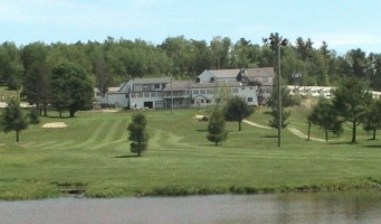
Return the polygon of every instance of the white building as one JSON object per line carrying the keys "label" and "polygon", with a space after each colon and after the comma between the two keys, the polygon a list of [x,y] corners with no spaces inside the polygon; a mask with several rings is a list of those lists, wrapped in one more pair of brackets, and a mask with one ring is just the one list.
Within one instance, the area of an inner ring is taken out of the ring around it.
{"label": "white building", "polygon": [[230,96],[238,96],[244,99],[250,105],[256,106],[263,98],[267,98],[271,94],[274,75],[274,68],[251,68],[249,69],[235,69],[213,70],[206,70],[199,75],[195,80],[187,80],[183,81],[171,80],[171,77],[148,78],[138,78],[132,79],[116,88],[110,88],[108,92],[103,97],[99,95],[99,90],[96,98],[98,103],[130,108],[157,108],[157,109],[174,107],[175,108],[202,107],[215,104]]}

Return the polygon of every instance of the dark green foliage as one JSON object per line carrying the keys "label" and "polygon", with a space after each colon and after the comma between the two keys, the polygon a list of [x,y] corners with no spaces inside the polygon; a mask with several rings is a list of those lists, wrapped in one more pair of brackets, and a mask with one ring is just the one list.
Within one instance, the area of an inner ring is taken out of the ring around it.
{"label": "dark green foliage", "polygon": [[16,141],[19,142],[19,135],[22,130],[27,129],[28,125],[27,118],[23,113],[18,102],[16,100],[12,99],[8,102],[8,105],[4,110],[1,115],[0,120],[0,126],[2,131],[6,132],[15,131],[16,133]]}
{"label": "dark green foliage", "polygon": [[[296,105],[297,105],[300,103],[301,99],[296,96],[292,96],[287,88],[282,87],[281,90],[281,105],[284,107],[290,107]],[[277,84],[275,84],[272,92],[271,95],[269,103],[269,106],[274,107],[276,107],[278,103],[278,91]]]}
{"label": "dark green foliage", "polygon": [[207,139],[212,142],[214,142],[216,146],[221,142],[226,140],[227,138],[227,132],[225,129],[225,121],[223,112],[220,108],[216,107],[212,113],[209,120],[208,127],[208,132]]}
{"label": "dark green foliage", "polygon": [[377,101],[372,101],[371,105],[365,108],[364,115],[363,113],[362,119],[363,129],[366,131],[371,131],[372,133],[372,140],[376,140],[376,135],[377,129],[381,128],[381,101],[379,100],[375,100]]}
{"label": "dark green foliage", "polygon": [[142,152],[146,150],[148,145],[149,136],[147,132],[146,127],[147,123],[145,115],[141,112],[137,112],[137,113],[133,115],[132,120],[127,129],[129,132],[129,138],[127,138],[131,141],[130,145],[130,149],[132,153],[137,153],[140,158]]}
{"label": "dark green foliage", "polygon": [[[41,111],[41,106],[46,105],[50,102],[51,93],[49,76],[51,69],[47,62],[48,52],[48,48],[45,44],[37,42],[32,44],[28,45],[21,50],[21,60],[25,70],[23,77],[23,94],[26,98],[28,102],[36,105],[37,109]],[[46,116],[46,106],[44,109],[45,114]]]}
{"label": "dark green foliage", "polygon": [[20,88],[23,71],[24,69],[21,62],[20,57],[20,52],[16,45],[14,43],[10,42],[4,42],[0,47],[0,83],[5,85],[9,88],[18,90]]}
{"label": "dark green foliage", "polygon": [[[278,112],[277,107],[271,107],[271,111],[270,114],[272,118],[273,119],[269,120],[269,123],[268,123],[270,127],[275,128],[277,129],[279,125],[278,118]],[[288,124],[288,119],[291,114],[292,113],[288,111],[287,112],[283,106],[281,109],[282,125],[281,123],[282,129],[283,129],[287,127],[289,123]]]}
{"label": "dark green foliage", "polygon": [[242,129],[241,124],[243,119],[244,119],[250,116],[254,111],[254,109],[248,105],[245,101],[245,100],[238,96],[234,96],[229,99],[226,104],[224,109],[225,119],[228,121],[237,121],[239,125],[239,131],[243,130]]}
{"label": "dark green foliage", "polygon": [[342,133],[343,132],[343,128],[342,126],[343,120],[338,114],[331,100],[323,98],[321,98],[315,106],[311,113],[308,117],[307,120],[313,124],[317,125],[323,129],[325,133],[325,137],[327,142],[328,140],[328,132],[331,131],[335,134],[338,135]]}
{"label": "dark green foliage", "polygon": [[75,113],[79,110],[87,109],[91,107],[92,100],[94,93],[91,80],[88,77],[83,67],[75,64],[65,63],[57,66],[53,69],[51,83],[53,93],[52,96],[52,105],[61,115],[64,110],[68,110],[70,114],[69,117],[74,117]]}
{"label": "dark green foliage", "polygon": [[357,78],[350,78],[342,81],[340,85],[333,91],[334,99],[334,103],[335,111],[347,121],[352,122],[352,138],[351,142],[354,143],[356,142],[356,135],[357,125],[362,122],[362,117],[365,111],[365,108],[371,104],[372,99],[372,95],[369,90],[366,84]]}
{"label": "dark green foliage", "polygon": [[39,114],[40,116],[38,109],[34,108],[30,110],[28,114],[29,122],[29,123],[34,124],[38,124],[40,123],[40,119]]}
{"label": "dark green foliage", "polygon": [[[291,112],[285,110],[285,108],[298,104],[297,100],[298,99],[293,96],[291,96],[289,90],[283,87],[281,89],[281,114],[282,122],[281,127],[282,129],[287,127],[288,125],[288,119],[291,114]],[[270,111],[271,119],[268,124],[268,125],[273,128],[278,128],[279,124],[278,104],[278,100],[279,96],[278,93],[278,88],[274,87],[271,95],[269,105],[271,108],[271,113]]]}

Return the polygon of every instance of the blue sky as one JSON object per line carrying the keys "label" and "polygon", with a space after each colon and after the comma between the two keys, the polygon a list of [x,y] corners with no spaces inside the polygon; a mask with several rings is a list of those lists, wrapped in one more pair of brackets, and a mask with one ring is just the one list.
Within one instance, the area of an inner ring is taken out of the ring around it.
{"label": "blue sky", "polygon": [[19,45],[25,45],[32,42],[41,41],[46,43],[63,42],[68,43],[106,40],[108,36],[133,40],[139,38],[155,44],[159,44],[168,37],[173,37],[181,35],[188,39],[205,40],[209,42],[215,36],[229,37],[234,42],[243,37],[255,43],[260,44],[263,37],[267,37],[271,32],[277,32],[285,38],[295,41],[297,37],[311,38],[316,48],[320,47],[322,41],[326,41],[330,49],[335,49],[340,55],[350,49],[360,48],[367,52],[381,53],[381,0],[290,0],[286,1],[276,0],[126,0],[0,0],[0,43],[7,41],[12,41]]}

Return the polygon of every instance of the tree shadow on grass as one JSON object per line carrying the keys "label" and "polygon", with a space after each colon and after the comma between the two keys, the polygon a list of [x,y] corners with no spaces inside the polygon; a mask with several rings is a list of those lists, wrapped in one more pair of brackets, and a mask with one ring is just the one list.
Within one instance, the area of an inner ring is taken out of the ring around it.
{"label": "tree shadow on grass", "polygon": [[367,148],[380,148],[381,150],[381,144],[377,144],[379,145],[370,145],[364,146]]}
{"label": "tree shadow on grass", "polygon": [[353,143],[350,141],[343,141],[341,142],[327,142],[327,144],[332,145],[355,145],[359,143],[357,142]]}
{"label": "tree shadow on grass", "polygon": [[194,131],[199,132],[207,132],[209,130],[205,129],[197,129]]}
{"label": "tree shadow on grass", "polygon": [[261,138],[276,138],[279,136],[275,135],[263,135],[265,136],[261,136]]}
{"label": "tree shadow on grass", "polygon": [[[78,118],[76,116],[72,117],[63,115],[61,118],[59,115],[49,115],[47,116],[46,117],[46,118],[53,119],[73,119]],[[46,116],[42,116],[40,117],[44,117]]]}
{"label": "tree shadow on grass", "polygon": [[120,156],[115,156],[115,158],[137,158],[140,156],[136,155],[118,155]]}

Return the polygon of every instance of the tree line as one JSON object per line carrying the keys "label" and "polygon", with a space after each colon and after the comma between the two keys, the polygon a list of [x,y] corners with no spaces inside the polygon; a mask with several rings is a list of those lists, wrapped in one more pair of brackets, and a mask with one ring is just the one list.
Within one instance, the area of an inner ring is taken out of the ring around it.
{"label": "tree line", "polygon": [[[108,38],[102,42],[90,41],[86,43],[79,42],[71,44],[59,43],[46,44],[42,42],[34,42],[24,46],[17,46],[12,42],[4,42],[0,47],[0,84],[16,89],[28,84],[28,79],[44,80],[45,76],[59,64],[72,63],[82,67],[89,75],[93,81],[94,86],[98,87],[102,93],[106,93],[109,86],[118,85],[130,78],[156,76],[166,74],[171,74],[179,79],[185,79],[194,78],[206,69],[218,69],[264,67],[277,67],[277,43],[284,38],[277,33],[270,33],[271,43],[267,43],[264,38],[262,43],[252,43],[249,39],[241,38],[235,43],[228,37],[214,37],[211,41],[187,39],[182,36],[166,38],[162,43],[156,45],[140,39],[132,40]],[[338,55],[334,50],[329,48],[327,42],[315,43],[310,39],[304,39],[300,37],[281,48],[282,79],[289,84],[312,85],[337,85],[343,77],[354,76],[367,82],[373,90],[381,90],[381,53],[367,53],[360,49],[351,49],[343,55]]]}

